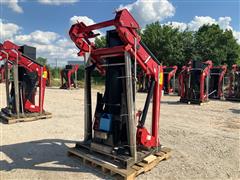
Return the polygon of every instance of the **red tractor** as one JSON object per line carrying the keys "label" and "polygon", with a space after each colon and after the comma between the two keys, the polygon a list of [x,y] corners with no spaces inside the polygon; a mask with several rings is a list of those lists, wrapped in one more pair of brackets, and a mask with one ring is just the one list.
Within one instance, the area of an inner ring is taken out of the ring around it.
{"label": "red tractor", "polygon": [[183,67],[179,77],[180,93],[180,102],[201,104],[201,103],[209,101],[208,100],[209,88],[209,84],[210,70],[212,66],[212,61],[209,60],[205,62],[195,61],[191,61],[188,65],[188,66]]}

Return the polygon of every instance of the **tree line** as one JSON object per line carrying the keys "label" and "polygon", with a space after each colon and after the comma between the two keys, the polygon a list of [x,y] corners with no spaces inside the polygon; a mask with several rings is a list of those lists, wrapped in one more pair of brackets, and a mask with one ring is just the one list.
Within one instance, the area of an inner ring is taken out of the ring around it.
{"label": "tree line", "polygon": [[[146,28],[140,33],[142,40],[162,64],[167,66],[176,65],[180,67],[186,64],[190,60],[197,60],[201,61],[212,60],[215,66],[220,65],[226,64],[230,67],[233,64],[240,64],[240,46],[235,39],[231,30],[222,30],[219,26],[215,24],[211,25],[204,25],[200,27],[198,31],[189,31],[187,28],[185,31],[181,31],[177,28],[174,28],[168,25],[162,25],[158,22],[156,22],[146,26]],[[96,39],[95,43],[97,47],[104,47],[106,42],[105,38],[101,37]]]}

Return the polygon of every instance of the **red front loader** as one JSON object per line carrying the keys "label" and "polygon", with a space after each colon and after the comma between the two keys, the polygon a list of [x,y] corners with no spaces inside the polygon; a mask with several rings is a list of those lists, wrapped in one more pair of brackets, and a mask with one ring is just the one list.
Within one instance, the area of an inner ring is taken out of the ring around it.
{"label": "red front loader", "polygon": [[[128,11],[124,9],[116,12],[116,15],[114,19],[95,24],[88,26],[81,22],[72,25],[69,34],[72,40],[80,50],[78,56],[84,56],[85,60],[85,138],[83,142],[77,143],[76,147],[80,153],[90,153],[95,156],[101,156],[103,160],[121,167],[127,168],[150,154],[160,151],[161,147],[159,136],[159,129],[160,107],[161,93],[163,82],[163,69],[159,62],[142,41],[138,33],[139,28],[138,24]],[[142,70],[150,79],[150,84],[144,107],[140,114],[136,112],[135,103],[136,93],[135,89],[136,85],[137,69],[138,65]],[[97,101],[95,113],[92,115],[91,80],[91,74],[96,68],[105,78],[105,89],[104,93],[97,93]],[[94,33],[94,30],[111,26],[114,28],[106,32],[107,47],[103,48],[98,48],[89,40],[99,35]],[[152,100],[152,113],[151,132],[145,127],[145,123],[149,107]]]}
{"label": "red front loader", "polygon": [[[40,64],[30,56],[35,53],[35,48],[28,46],[19,46],[9,41],[5,41],[4,43],[0,45],[0,61],[5,61],[4,71],[7,72],[5,79],[6,79],[7,106],[7,107],[2,109],[2,113],[6,114],[8,116],[17,116],[17,117],[34,114],[36,117],[36,113],[41,114],[45,112],[43,108],[44,104],[44,98],[46,83],[47,74],[46,67]],[[36,103],[36,99],[37,87],[39,92],[38,97],[38,103]],[[10,75],[8,72],[12,73],[13,80],[10,79]],[[8,68],[12,66],[11,70],[10,72]]]}
{"label": "red front loader", "polygon": [[209,84],[210,70],[212,66],[212,61],[209,60],[204,62],[196,61],[191,61],[188,65],[188,66],[183,67],[182,72],[181,72],[179,77],[180,91],[180,102],[189,103],[193,103],[200,104],[208,101],[209,89]]}

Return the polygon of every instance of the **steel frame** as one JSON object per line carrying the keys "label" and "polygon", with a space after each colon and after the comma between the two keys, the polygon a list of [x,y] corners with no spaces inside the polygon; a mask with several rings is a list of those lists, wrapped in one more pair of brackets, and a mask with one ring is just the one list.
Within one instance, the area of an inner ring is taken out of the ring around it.
{"label": "steel frame", "polygon": [[[223,65],[221,66],[213,66],[211,69],[221,69],[221,71],[219,75],[218,82],[218,84],[217,97],[215,97],[220,99],[224,97],[223,87],[224,83],[224,77],[226,73],[227,69],[227,65]],[[210,69],[210,76],[214,75],[214,74],[213,72],[212,74]],[[209,96],[211,93],[210,91],[210,93]]]}
{"label": "steel frame", "polygon": [[44,97],[46,84],[47,72],[46,67],[40,64],[35,61],[24,55],[19,51],[20,47],[10,41],[5,41],[4,43],[0,45],[0,61],[5,59],[5,74],[6,80],[7,106],[9,109],[9,99],[10,95],[9,88],[10,83],[9,80],[9,65],[10,63],[13,67],[14,81],[14,85],[16,101],[16,111],[18,118],[20,112],[19,107],[20,107],[19,103],[18,78],[18,66],[20,66],[24,68],[30,72],[34,72],[36,73],[38,77],[39,97],[38,106],[29,101],[31,100],[25,99],[22,107],[24,107],[24,111],[27,111],[33,113],[38,113],[42,114],[43,110],[44,101]]}
{"label": "steel frame", "polygon": [[[212,66],[212,61],[210,60],[206,61],[203,63],[207,65],[206,66],[204,69],[197,69],[192,67],[192,61],[189,62],[187,66],[183,66],[179,76],[180,98],[180,102],[184,102],[197,103],[202,103],[208,101],[208,97],[209,81],[210,70]],[[200,90],[199,95],[200,95],[199,99],[196,100],[191,98],[190,96],[191,80],[191,72],[196,70],[201,70],[200,81]],[[188,82],[185,81],[187,80]]]}
{"label": "steel frame", "polygon": [[[79,22],[73,25],[72,26],[69,32],[70,37],[75,44],[80,50],[78,56],[84,56],[86,64],[94,64],[100,73],[104,75],[105,71],[104,66],[101,66],[103,58],[109,57],[120,56],[125,57],[126,67],[126,71],[130,78],[132,76],[129,67],[129,62],[131,58],[135,60],[146,74],[152,78],[156,82],[154,88],[153,99],[152,132],[153,133],[149,134],[145,127],[136,126],[134,119],[136,118],[135,111],[131,116],[130,111],[133,112],[129,108],[135,108],[131,105],[131,101],[129,97],[128,99],[128,113],[130,133],[131,141],[130,146],[135,148],[131,150],[131,155],[136,161],[136,147],[135,143],[141,145],[151,148],[152,147],[157,147],[160,145],[158,132],[159,132],[160,103],[162,86],[163,84],[163,71],[162,67],[155,57],[151,53],[141,41],[141,37],[138,35],[137,30],[141,28],[131,15],[126,9],[115,12],[116,14],[115,19],[87,26],[83,22]],[[96,48],[94,44],[89,40],[99,35],[92,32],[97,29],[108,27],[109,26],[114,26],[121,40],[123,41],[124,45],[112,47],[113,48]],[[85,141],[88,139],[91,133],[92,129],[89,116],[90,114],[89,102],[86,102],[86,99],[89,99],[89,95],[88,95],[90,87],[85,84]],[[133,90],[128,90],[129,96],[130,97]],[[85,77],[85,83],[89,81],[87,77]],[[136,70],[136,63],[135,65],[134,64]]]}
{"label": "steel frame", "polygon": [[[174,93],[175,91],[175,77],[178,67],[176,66],[163,66],[163,71],[168,68],[172,68],[173,69],[169,72],[164,72],[164,76],[167,76],[167,80],[168,84],[167,85],[167,89],[163,92],[167,94]],[[174,82],[173,87],[170,86],[170,82],[173,77]]]}

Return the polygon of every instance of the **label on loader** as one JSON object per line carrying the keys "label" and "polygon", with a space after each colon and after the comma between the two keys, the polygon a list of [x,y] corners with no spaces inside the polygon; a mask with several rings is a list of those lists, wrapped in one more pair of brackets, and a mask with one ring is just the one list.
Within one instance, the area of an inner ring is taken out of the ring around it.
{"label": "label on loader", "polygon": [[48,75],[47,71],[44,71],[42,77],[46,79]]}
{"label": "label on loader", "polygon": [[162,85],[163,85],[163,72],[160,72],[159,75],[159,84]]}

